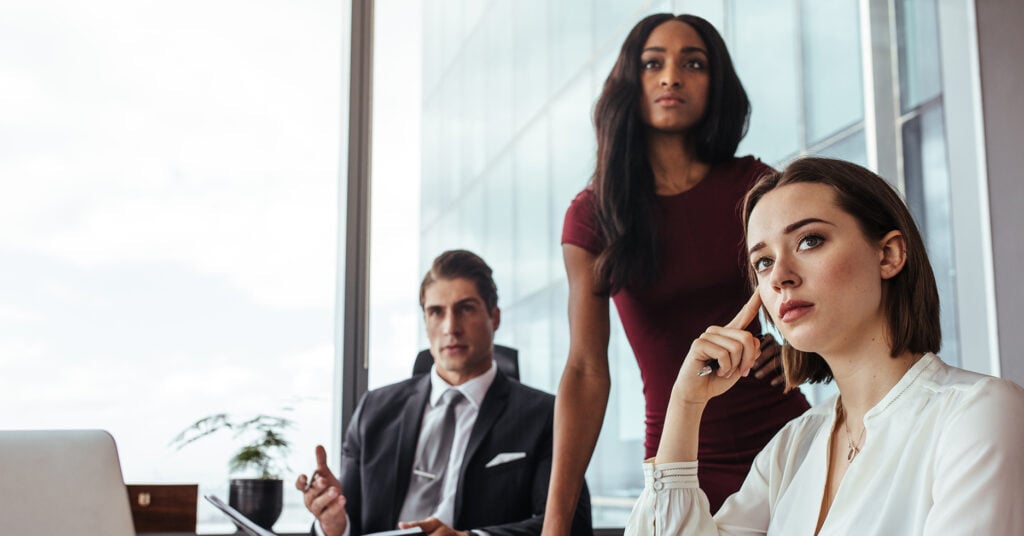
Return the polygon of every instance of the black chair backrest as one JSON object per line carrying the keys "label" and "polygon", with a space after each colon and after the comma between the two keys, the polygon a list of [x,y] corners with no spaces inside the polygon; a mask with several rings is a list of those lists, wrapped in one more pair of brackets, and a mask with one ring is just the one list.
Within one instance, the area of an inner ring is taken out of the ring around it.
{"label": "black chair backrest", "polygon": [[[494,346],[494,358],[497,364],[499,370],[514,380],[519,381],[518,349],[496,344]],[[413,369],[413,376],[419,375],[429,372],[430,368],[433,364],[433,358],[428,348],[420,351],[416,358]]]}

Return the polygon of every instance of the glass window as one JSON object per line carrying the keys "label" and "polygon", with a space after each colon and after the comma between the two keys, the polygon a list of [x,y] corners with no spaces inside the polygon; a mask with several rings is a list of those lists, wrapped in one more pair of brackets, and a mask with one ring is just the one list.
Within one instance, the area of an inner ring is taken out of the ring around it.
{"label": "glass window", "polygon": [[[472,67],[481,70],[485,73],[485,93],[483,97],[486,125],[484,136],[486,140],[486,161],[490,162],[499,157],[503,151],[507,151],[513,134],[513,88],[516,83],[513,56],[509,51],[513,38],[513,28],[509,21],[512,16],[511,2],[499,1],[490,5],[483,16],[485,40],[482,62]],[[435,30],[437,26],[424,26]],[[426,36],[435,32],[427,31]],[[430,46],[425,43],[425,48]]]}
{"label": "glass window", "polygon": [[612,306],[609,352],[612,381],[609,409],[606,414],[605,429],[616,432],[612,435],[602,430],[602,436],[611,436],[600,441],[592,463],[587,473],[587,478],[595,505],[594,512],[595,526],[624,526],[632,507],[632,503],[643,489],[642,473],[635,464],[622,463],[623,460],[643,459],[644,453],[645,426],[643,417],[646,409],[644,399],[636,393],[643,393],[643,384],[637,364],[614,306]]}
{"label": "glass window", "polygon": [[[374,129],[378,131],[382,128],[394,129],[398,132],[411,133],[415,143],[406,149],[410,151],[419,151],[421,155],[420,167],[416,166],[414,161],[401,171],[419,176],[422,167],[423,182],[416,181],[416,187],[422,200],[419,208],[422,221],[431,222],[439,218],[445,190],[446,162],[441,153],[444,119],[443,115],[444,109],[440,98],[433,99],[425,99],[420,117],[421,123],[422,138],[416,135],[415,129],[404,129],[399,123],[387,128],[380,124],[384,121],[378,121]],[[390,159],[385,158],[380,161],[389,165],[394,165],[403,159],[394,158]],[[410,179],[404,175],[392,176],[393,181],[405,182]],[[400,219],[397,214],[393,214],[393,219]],[[396,118],[402,114],[394,114]],[[373,210],[374,215],[379,211]]]}
{"label": "glass window", "polygon": [[812,0],[803,0],[801,4],[804,96],[804,108],[806,112],[806,129],[807,143],[812,144],[863,120],[863,109],[859,27],[858,2],[851,0],[823,2]]}
{"label": "glass window", "polygon": [[898,56],[899,62],[901,112],[905,113],[941,94],[941,75],[938,20],[935,0],[900,0],[895,3],[897,27]]}
{"label": "glass window", "polygon": [[[416,263],[421,238],[409,229],[422,219],[426,246],[431,237],[442,237],[451,217],[440,209],[454,193],[455,159],[439,150],[452,145],[452,124],[447,89],[451,82],[442,78],[433,79],[435,99],[419,100],[431,75],[421,69],[421,63],[409,59],[422,57],[426,64],[435,65],[431,59],[440,57],[441,36],[421,33],[423,23],[444,19],[447,13],[435,2],[417,3],[377,1],[374,15],[386,24],[378,24],[374,30],[373,152],[371,166],[374,179],[371,203],[371,260],[369,329],[368,382],[371,387],[383,385],[409,377],[416,354],[425,344],[417,337],[421,329],[418,286],[422,276]],[[434,46],[424,47],[421,57],[416,44],[421,40],[429,40]],[[421,175],[430,179],[420,184],[421,168],[428,171]]]}
{"label": "glass window", "polygon": [[[646,14],[663,11],[664,9],[652,11],[645,0],[593,0],[587,8],[593,13],[595,45],[599,47],[608,46],[613,48],[617,51],[630,28]],[[565,22],[570,23],[575,19],[571,17]]]}
{"label": "glass window", "polygon": [[943,111],[937,7],[933,0],[917,2],[900,1],[895,4],[896,12],[902,130],[903,174],[906,199],[925,239],[939,292],[943,343],[941,351],[943,358],[952,363],[960,363],[957,311],[956,280],[950,189],[951,181],[949,171]]}
{"label": "glass window", "polygon": [[738,155],[753,154],[768,162],[777,162],[801,150],[802,95],[798,59],[800,33],[795,12],[788,0],[770,0],[754,2],[743,2],[733,0],[733,31],[726,36],[736,68],[750,99],[752,110],[749,131],[739,148]]}
{"label": "glass window", "polygon": [[[506,301],[517,295],[516,279],[515,273],[508,268],[514,266],[515,252],[516,221],[515,211],[513,171],[513,160],[510,154],[506,154],[490,166],[486,180],[487,192],[484,201],[486,208],[486,215],[485,239],[480,254],[493,267],[503,267],[495,275],[499,291],[499,303],[503,308]],[[426,267],[433,257],[423,259],[420,266]],[[435,255],[442,249],[432,249],[430,254]]]}
{"label": "glass window", "polygon": [[866,149],[866,140],[862,129],[857,129],[856,131],[826,145],[820,149],[810,153],[819,156],[844,160],[855,163],[868,168]]}
{"label": "glass window", "polygon": [[[592,118],[593,109],[603,89],[603,87],[617,59],[619,48],[608,48],[605,53],[596,59],[591,66],[592,78],[592,98],[588,116]],[[593,132],[593,127],[591,122],[591,132]]]}
{"label": "glass window", "polygon": [[719,0],[673,0],[673,9],[668,10],[677,14],[682,13],[697,14],[708,21],[724,35],[728,32],[727,23],[725,12],[727,1]]}
{"label": "glass window", "polygon": [[[9,51],[0,62],[3,85],[0,164],[0,394],[4,428],[105,428],[115,437],[126,482],[191,482],[227,500],[228,458],[242,445],[229,434],[215,435],[177,451],[167,445],[176,434],[198,418],[223,411],[242,418],[264,413],[290,417],[296,425],[286,433],[294,448],[283,477],[287,491],[297,472],[311,468],[313,446],[330,438],[339,146],[343,35],[341,2],[318,1],[299,4],[249,1],[149,3],[109,0],[86,2],[45,0],[6,6],[0,26],[0,46]],[[285,493],[285,512],[275,528],[283,532],[307,531],[311,522],[298,493]],[[206,532],[235,528],[221,513],[199,502],[199,530]]]}
{"label": "glass window", "polygon": [[466,3],[464,0],[448,1],[440,0],[444,4],[438,21],[442,30],[439,32],[441,49],[440,53],[443,69],[447,70],[456,60],[462,44],[464,33],[464,8]]}
{"label": "glass window", "polygon": [[925,239],[929,258],[935,275],[942,307],[940,316],[943,338],[941,354],[946,361],[955,364],[960,362],[958,335],[956,285],[956,277],[954,259],[950,189],[942,105],[933,105],[927,107],[903,125],[904,174],[906,199]]}
{"label": "glass window", "polygon": [[485,62],[484,36],[479,32],[474,32],[464,50],[465,61],[460,64],[458,68],[465,72],[465,85],[462,102],[463,106],[460,122],[463,126],[464,157],[466,161],[466,177],[479,177],[486,163],[486,129],[486,108],[492,105],[491,96],[487,95],[484,77],[486,71],[477,67]]}
{"label": "glass window", "polygon": [[[503,318],[502,329],[510,328],[506,334],[509,345],[519,349],[521,373],[521,380],[524,384],[532,386],[542,386],[557,385],[561,370],[555,373],[549,365],[549,356],[551,355],[553,324],[550,320],[552,293],[545,288],[526,297],[507,304]],[[506,316],[514,320],[508,325],[503,324]]]}
{"label": "glass window", "polygon": [[503,22],[514,27],[513,34],[514,51],[508,50],[507,45],[489,51],[489,55],[512,52],[514,71],[514,98],[511,104],[515,111],[515,120],[513,127],[517,130],[526,127],[527,123],[533,121],[548,96],[548,87],[547,78],[550,53],[548,43],[547,0],[517,0],[512,2],[512,19]]}
{"label": "glass window", "polygon": [[[548,2],[551,20],[561,23],[550,31],[550,54],[555,60],[549,62],[549,79],[555,96],[566,83],[585,67],[593,51],[593,12],[590,8],[591,0],[565,0],[556,2]],[[573,21],[567,24],[563,21]]]}
{"label": "glass window", "polygon": [[464,205],[459,224],[463,232],[463,239],[461,247],[476,252],[482,251],[487,239],[484,233],[488,222],[484,211],[486,199],[485,194],[485,186],[482,180],[477,180],[468,190],[465,194],[465,198],[462,202]]}
{"label": "glass window", "polygon": [[550,105],[551,143],[551,216],[553,224],[548,242],[557,249],[555,274],[561,275],[563,271],[560,246],[561,228],[565,213],[572,199],[587,186],[594,170],[596,155],[596,139],[589,109],[585,109],[579,104],[593,102],[591,77],[589,71],[583,71],[565,90],[556,94]]}
{"label": "glass window", "polygon": [[546,116],[541,120],[535,121],[518,139],[513,153],[514,171],[513,187],[515,192],[516,262],[514,266],[506,268],[515,271],[516,285],[512,300],[525,299],[548,284],[556,274],[552,269],[552,253],[557,246],[550,241],[553,234],[551,212],[547,206],[550,201],[549,156],[550,141],[548,135],[548,120]]}
{"label": "glass window", "polygon": [[[428,95],[433,93],[442,78],[446,66],[442,54],[442,32],[435,32],[424,36],[420,32],[422,26],[439,27],[443,22],[447,0],[424,0],[415,7],[409,7],[414,12],[421,12],[422,22],[406,28],[415,31],[423,43],[422,49],[416,52],[420,55],[422,84],[424,94]],[[375,5],[375,18],[381,18],[381,8],[388,10],[392,9],[393,2],[382,2]],[[389,37],[403,35],[399,32],[390,32],[380,25],[376,26],[375,39],[378,31],[385,31]]]}

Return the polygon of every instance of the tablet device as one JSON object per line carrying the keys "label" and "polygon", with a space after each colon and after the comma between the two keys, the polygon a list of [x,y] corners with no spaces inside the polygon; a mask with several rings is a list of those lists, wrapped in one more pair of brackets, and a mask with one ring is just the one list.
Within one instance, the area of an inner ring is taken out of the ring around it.
{"label": "tablet device", "polygon": [[[248,518],[229,505],[225,503],[215,495],[207,495],[205,498],[224,513],[236,523],[241,531],[242,531],[248,536],[277,536],[276,534],[257,525]],[[418,535],[425,534],[420,528],[412,528],[410,529],[398,529],[387,531],[366,534],[363,536],[395,536]]]}

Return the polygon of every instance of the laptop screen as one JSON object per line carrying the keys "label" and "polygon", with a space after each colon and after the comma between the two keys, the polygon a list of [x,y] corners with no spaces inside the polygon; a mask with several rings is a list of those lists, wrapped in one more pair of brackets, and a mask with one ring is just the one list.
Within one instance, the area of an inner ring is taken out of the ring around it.
{"label": "laptop screen", "polygon": [[0,514],[4,534],[21,535],[135,536],[125,487],[114,440],[108,432],[98,430],[22,431],[0,430]]}

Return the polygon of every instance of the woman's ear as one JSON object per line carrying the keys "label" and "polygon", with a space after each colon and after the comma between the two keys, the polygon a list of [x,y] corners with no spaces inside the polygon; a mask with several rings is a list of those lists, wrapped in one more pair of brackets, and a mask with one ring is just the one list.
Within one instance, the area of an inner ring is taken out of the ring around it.
{"label": "woman's ear", "polygon": [[898,230],[893,230],[888,233],[879,241],[880,249],[880,274],[883,280],[892,278],[901,272],[906,263],[906,243],[905,238],[902,232]]}

